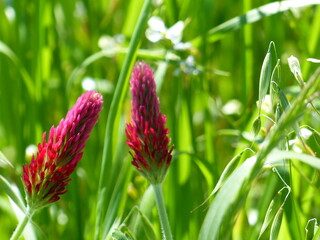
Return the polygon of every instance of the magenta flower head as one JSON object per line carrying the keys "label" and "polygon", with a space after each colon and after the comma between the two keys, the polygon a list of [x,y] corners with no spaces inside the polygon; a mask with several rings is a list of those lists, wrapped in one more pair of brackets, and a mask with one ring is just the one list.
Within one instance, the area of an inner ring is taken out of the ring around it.
{"label": "magenta flower head", "polygon": [[60,122],[56,128],[52,127],[49,133],[48,141],[46,141],[46,131],[43,135],[43,140],[38,146],[38,150],[37,155],[33,157],[30,164],[23,167],[23,173],[22,177],[27,194],[28,205],[34,209],[37,209],[59,200],[61,195],[67,192],[66,187],[71,179],[70,176],[83,154],[83,149],[92,129],[97,122],[102,106],[102,95],[95,91],[88,91],[80,96],[74,106]]}
{"label": "magenta flower head", "polygon": [[134,67],[130,82],[132,98],[131,123],[128,123],[126,128],[127,144],[132,150],[131,154],[133,158],[132,164],[147,178],[150,183],[154,184],[161,183],[163,180],[172,158],[172,150],[174,148],[169,146],[170,139],[168,137],[169,130],[165,127],[166,123],[166,116],[161,113],[159,109],[159,100],[156,91],[156,85],[154,79],[153,72],[147,64],[139,61]]}

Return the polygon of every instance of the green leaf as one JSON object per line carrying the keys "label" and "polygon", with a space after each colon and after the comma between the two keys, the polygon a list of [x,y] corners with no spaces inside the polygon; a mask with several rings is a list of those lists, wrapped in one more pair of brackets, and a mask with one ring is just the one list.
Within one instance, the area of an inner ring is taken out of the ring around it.
{"label": "green leaf", "polygon": [[[272,200],[268,208],[264,221],[260,231],[259,238],[259,239],[268,227],[273,219],[274,221],[279,211],[282,211],[282,208],[287,198],[290,193],[290,189],[287,187],[283,187]],[[285,188],[288,192],[285,198],[283,198],[283,192],[282,192]]]}
{"label": "green leaf", "polygon": [[201,204],[196,209],[205,204],[219,189],[223,186],[225,182],[232,173],[236,168],[239,164],[242,156],[245,151],[249,150],[253,151],[251,149],[247,148],[245,149],[232,158],[225,168],[213,190],[204,202]]}
{"label": "green leaf", "polygon": [[142,226],[143,228],[148,240],[156,240],[157,238],[157,236],[154,229],[152,224],[148,218],[140,211],[139,212],[141,216],[142,224]]}
{"label": "green leaf", "polygon": [[16,55],[4,42],[0,41],[0,53],[2,53],[6,56],[16,65],[19,70],[23,80],[24,80],[25,85],[30,97],[33,97],[34,95],[34,91],[35,87],[33,82],[32,79],[27,71],[21,63],[17,56]]}
{"label": "green leaf", "polygon": [[281,78],[280,69],[281,71],[280,60],[279,58],[272,72],[270,86],[270,93],[272,105],[273,108],[279,101],[278,96],[278,87],[280,83]]}
{"label": "green leaf", "polygon": [[10,197],[19,208],[24,212],[26,211],[25,205],[23,201],[19,195],[15,193],[17,192],[16,191],[6,179],[1,175],[0,176],[0,186],[5,193]]}
{"label": "green leaf", "polygon": [[[237,30],[244,25],[253,23],[258,21],[262,19],[276,14],[287,11],[293,8],[299,8],[314,5],[320,4],[320,0],[303,0],[305,1],[297,0],[290,0],[286,1],[280,1],[267,4],[251,10],[244,14],[231,19],[215,27],[208,31],[207,36],[207,42],[214,42],[224,37],[226,33]],[[196,47],[200,43],[201,39],[204,36],[199,36],[192,40],[192,42]]]}
{"label": "green leaf", "polygon": [[264,59],[261,70],[260,74],[259,87],[259,114],[260,116],[261,106],[263,101],[267,93],[269,86],[270,86],[271,76],[272,63],[271,58],[271,47],[273,43],[272,41],[269,45],[268,51]]}
{"label": "green leaf", "polygon": [[116,240],[133,240],[129,237],[124,233],[117,229],[116,228],[112,234],[113,239]]}
{"label": "green leaf", "polygon": [[318,226],[317,219],[313,218],[313,219],[308,220],[308,222],[305,229],[306,233],[306,237],[305,240],[312,240],[314,238],[315,234],[319,228]]}
{"label": "green leaf", "polygon": [[8,165],[13,168],[15,167],[11,164],[11,163],[1,151],[0,152],[0,166],[2,164],[6,166],[7,165]]}
{"label": "green leaf", "polygon": [[[143,5],[129,45],[129,51],[125,58],[110,106],[106,126],[102,158],[98,188],[98,197],[102,199],[97,199],[95,231],[94,240],[100,239],[102,231],[103,237],[106,237],[106,233],[111,229],[108,229],[110,225],[106,228],[101,226],[105,226],[102,222],[103,218],[108,224],[114,220],[110,219],[109,215],[105,216],[104,208],[107,203],[108,198],[113,198],[115,203],[120,202],[120,200],[115,197],[121,197],[121,192],[119,187],[116,196],[103,196],[101,193],[102,189],[106,187],[108,189],[114,186],[107,186],[112,182],[109,176],[112,176],[112,172],[114,161],[114,154],[113,137],[116,130],[117,117],[119,117],[126,92],[128,88],[130,72],[136,58],[136,53],[142,37],[149,14],[150,14],[151,0],[146,0]],[[113,216],[112,219],[115,216],[116,210],[109,208]]]}
{"label": "green leaf", "polygon": [[[218,193],[215,198],[211,204],[201,228],[199,238],[201,240],[208,240],[221,239],[219,235],[220,229],[224,221],[226,216],[231,210],[235,211],[237,210],[231,206],[238,202],[241,189],[245,186],[245,182],[249,179],[251,174],[256,166],[256,156],[249,158],[238,168],[232,173]],[[230,219],[228,219],[228,223],[230,224]]]}
{"label": "green leaf", "polygon": [[286,97],[284,93],[281,89],[282,88],[278,87],[278,94],[280,102],[281,105],[283,110],[286,110],[290,105],[290,104]]}
{"label": "green leaf", "polygon": [[265,165],[272,164],[270,165],[277,164],[281,163],[282,165],[283,161],[291,159],[294,160],[298,160],[311,166],[312,167],[313,167],[320,170],[320,158],[314,157],[310,155],[299,153],[298,153],[291,151],[285,151],[277,150],[278,149],[274,150],[267,156],[267,161],[266,159]]}
{"label": "green leaf", "polygon": [[318,227],[316,232],[313,238],[311,239],[314,240],[320,240],[320,228]]}
{"label": "green leaf", "polygon": [[278,240],[278,237],[281,225],[283,214],[283,208],[280,208],[277,212],[277,213],[272,224],[270,234],[270,240]]}
{"label": "green leaf", "polygon": [[261,121],[260,116],[256,118],[256,119],[253,123],[253,130],[254,136],[257,136],[260,131],[261,127]]}

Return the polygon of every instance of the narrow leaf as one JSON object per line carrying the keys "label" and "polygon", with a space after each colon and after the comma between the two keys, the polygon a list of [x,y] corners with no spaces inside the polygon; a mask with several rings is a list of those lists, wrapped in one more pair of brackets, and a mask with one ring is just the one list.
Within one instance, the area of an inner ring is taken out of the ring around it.
{"label": "narrow leaf", "polygon": [[308,222],[305,229],[306,233],[306,238],[304,239],[308,240],[312,240],[314,237],[314,236],[318,229],[318,226],[317,219],[313,218],[313,219],[308,220]]}
{"label": "narrow leaf", "polygon": [[222,239],[219,236],[220,228],[227,213],[230,212],[230,208],[233,204],[237,202],[241,190],[244,185],[246,180],[248,180],[252,172],[255,168],[256,164],[256,156],[249,158],[238,168],[232,173],[216,196],[209,209],[206,216],[200,231],[199,240],[207,240]]}
{"label": "narrow leaf", "polygon": [[156,240],[157,238],[157,236],[154,229],[152,224],[148,218],[140,211],[139,212],[141,216],[142,224],[142,226],[143,228],[148,240]]}
{"label": "narrow leaf", "polygon": [[239,164],[242,156],[245,151],[249,150],[249,148],[246,148],[235,156],[235,157],[232,158],[225,168],[218,181],[214,189],[213,190],[204,202],[197,207],[196,209],[203,205],[219,190],[224,184],[228,178],[233,172]]}
{"label": "narrow leaf", "polygon": [[0,175],[0,186],[2,189],[14,202],[24,213],[26,211],[25,206],[22,199],[21,199],[19,195],[16,194],[15,190],[10,184],[4,177]]}
{"label": "narrow leaf", "polygon": [[260,116],[261,106],[263,101],[267,93],[269,86],[270,86],[272,61],[271,60],[271,48],[272,42],[271,42],[267,53],[264,59],[261,70],[260,74],[259,87],[259,114]]}
{"label": "narrow leaf", "polygon": [[0,165],[3,164],[4,165],[8,165],[13,168],[14,168],[10,161],[6,158],[4,154],[0,151]]}
{"label": "narrow leaf", "polygon": [[272,107],[277,106],[275,105],[279,102],[278,93],[278,87],[280,83],[281,78],[280,71],[281,69],[280,64],[280,60],[279,58],[272,72],[270,86],[270,93],[272,105]]}
{"label": "narrow leaf", "polygon": [[[258,21],[262,19],[276,14],[287,11],[293,8],[299,8],[314,5],[320,4],[320,0],[303,0],[305,1],[297,0],[289,0],[285,1],[279,1],[266,4],[256,8],[249,11],[245,14],[233,18],[215,27],[208,31],[207,36],[207,42],[213,42],[218,40],[225,36],[225,34],[238,29],[244,25],[253,23]],[[192,40],[193,45],[195,46],[200,43],[200,41],[203,36],[199,36]]]}
{"label": "narrow leaf", "polygon": [[273,150],[267,157],[267,159],[265,163],[266,165],[271,164],[271,165],[279,163],[282,164],[282,161],[288,160],[290,159],[295,160],[299,160],[315,168],[320,170],[320,158],[314,157],[307,154],[298,153],[291,151],[287,151]]}
{"label": "narrow leaf", "polygon": [[280,208],[277,213],[271,227],[270,236],[270,240],[277,240],[278,238],[279,233],[281,225],[283,214],[283,208]]}
{"label": "narrow leaf", "polygon": [[124,233],[117,229],[115,229],[115,230],[112,234],[113,239],[116,240],[133,240],[130,238]]}
{"label": "narrow leaf", "polygon": [[257,117],[253,124],[253,130],[254,136],[257,136],[260,131],[261,127],[261,121],[260,117],[261,116]]}
{"label": "narrow leaf", "polygon": [[[269,206],[263,223],[260,231],[259,238],[259,239],[268,227],[272,221],[273,220],[274,220],[277,214],[283,206],[287,198],[290,193],[290,189],[287,187],[283,187],[272,200]],[[282,195],[283,195],[283,190],[286,189],[287,189],[288,192],[285,198],[285,200],[284,199]]]}

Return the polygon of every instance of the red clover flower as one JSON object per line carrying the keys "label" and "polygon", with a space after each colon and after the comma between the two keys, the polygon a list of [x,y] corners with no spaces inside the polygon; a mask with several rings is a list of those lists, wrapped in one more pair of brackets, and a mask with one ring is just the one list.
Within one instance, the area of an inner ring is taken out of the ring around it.
{"label": "red clover flower", "polygon": [[36,156],[33,156],[30,164],[23,167],[23,173],[22,177],[27,194],[28,205],[34,209],[43,207],[59,200],[61,195],[67,193],[66,187],[69,183],[71,174],[82,157],[85,144],[90,135],[91,130],[97,122],[102,106],[103,101],[101,94],[95,91],[88,91],[80,96],[73,108],[69,111],[64,119],[62,119],[57,127],[52,126],[49,133],[49,138],[46,142],[46,131],[43,135],[42,142],[38,146],[38,152]]}
{"label": "red clover flower", "polygon": [[153,184],[162,183],[163,180],[172,158],[172,154],[173,146],[169,147],[170,140],[168,137],[169,130],[165,127],[166,123],[166,116],[161,113],[159,109],[159,100],[156,91],[156,85],[154,79],[153,72],[147,64],[139,61],[134,67],[130,82],[132,98],[131,123],[127,123],[126,129],[127,145],[134,151],[129,153],[133,156],[132,164]]}

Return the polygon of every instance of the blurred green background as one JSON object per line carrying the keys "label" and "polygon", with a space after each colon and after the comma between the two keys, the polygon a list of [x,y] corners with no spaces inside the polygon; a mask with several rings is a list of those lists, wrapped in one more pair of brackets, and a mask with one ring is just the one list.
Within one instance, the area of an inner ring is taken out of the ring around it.
{"label": "blurred green background", "polygon": [[[320,6],[296,8],[269,16],[260,16],[261,20],[251,24],[244,24],[248,19],[242,18],[237,29],[224,27],[224,31],[210,34],[211,29],[254,8],[271,3],[271,1],[155,0],[152,4],[152,16],[160,17],[168,29],[163,34],[163,39],[153,43],[143,34],[137,58],[150,64],[156,74],[162,113],[167,116],[167,125],[175,148],[174,157],[163,186],[170,221],[175,239],[197,239],[207,208],[207,204],[195,210],[209,195],[226,165],[235,154],[246,147],[258,148],[259,142],[253,142],[251,136],[252,122],[256,115],[256,104],[261,66],[270,41],[274,41],[282,66],[281,87],[285,89],[289,99],[299,91],[298,86],[287,65],[287,59],[291,54],[299,58],[304,78],[308,78],[317,66],[306,61],[309,57],[320,58]],[[0,174],[16,185],[25,197],[21,180],[22,165],[31,161],[30,149],[41,141],[42,134],[60,121],[82,92],[94,88],[104,95],[104,107],[98,124],[94,129],[85,149],[84,156],[72,178],[68,193],[57,203],[36,213],[34,217],[34,231],[39,239],[93,239],[97,194],[106,122],[111,101],[124,58],[143,3],[143,0],[49,1],[42,0],[30,1],[0,0],[0,149],[15,167],[0,165]],[[109,219],[117,226],[122,223],[132,208],[145,200],[140,208],[153,225],[160,240],[160,228],[156,209],[153,204],[152,195],[145,194],[148,184],[131,165],[124,135],[125,122],[129,119],[131,95],[127,94],[124,104],[119,110],[114,137],[114,159],[110,159],[112,168],[107,191],[107,202],[112,202],[113,212]],[[17,224],[17,220],[5,193],[0,190],[0,227],[1,239],[8,239]],[[249,221],[249,207],[239,214],[237,223],[230,233],[236,239],[249,239],[254,228]],[[192,44],[179,50],[175,50],[169,34],[179,35],[179,31],[170,31],[170,27],[180,21],[184,22],[181,42]],[[124,224],[140,239],[148,239],[143,230],[146,226],[137,224],[137,210]],[[259,181],[254,183],[256,187],[249,201],[255,202],[264,194],[262,185],[267,187],[267,176],[272,175],[271,171],[266,171]],[[303,232],[307,219],[319,216],[320,208],[307,207],[301,218],[300,232]],[[316,204],[305,196],[299,187],[297,194],[299,204]],[[268,123],[264,123],[261,139],[268,130]],[[279,188],[275,187],[268,198],[269,202]],[[148,27],[152,30],[157,26],[146,25],[144,32]],[[281,185],[275,175],[273,181]],[[312,127],[319,129],[319,122]],[[286,240],[293,236],[288,233]]]}

